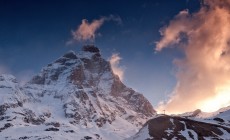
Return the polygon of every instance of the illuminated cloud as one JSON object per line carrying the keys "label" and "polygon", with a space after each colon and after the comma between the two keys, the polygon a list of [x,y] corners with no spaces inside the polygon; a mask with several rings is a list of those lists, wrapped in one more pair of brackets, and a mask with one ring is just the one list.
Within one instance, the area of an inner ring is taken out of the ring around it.
{"label": "illuminated cloud", "polygon": [[91,23],[90,23],[85,19],[83,19],[81,24],[76,31],[72,31],[73,38],[78,41],[84,41],[91,40],[91,41],[95,39],[95,32],[101,27],[104,22],[104,18],[102,18],[98,20],[95,20]]}
{"label": "illuminated cloud", "polygon": [[160,31],[160,33],[163,37],[160,42],[157,42],[156,47],[156,51],[161,51],[162,49],[167,47],[171,45],[178,44],[180,42],[181,38],[180,33],[185,32],[186,32],[187,29],[189,25],[190,27],[189,20],[187,18],[189,15],[188,10],[183,10],[185,11],[182,11],[176,16],[174,20],[170,22],[170,28],[168,27],[162,28]]}
{"label": "illuminated cloud", "polygon": [[229,31],[230,27],[230,0],[204,0],[203,4],[198,12],[191,14],[186,10],[182,11],[172,20],[170,22],[168,26],[161,30],[162,39],[156,44],[156,51],[161,51],[163,48],[180,46],[185,54],[185,58],[181,59],[174,59],[174,64],[178,67],[176,75],[177,80],[177,85],[169,98],[166,102],[161,102],[158,107],[158,111],[166,110],[169,113],[178,113],[195,110],[195,109],[199,108],[204,111],[214,111],[225,106],[230,105],[230,35]]}
{"label": "illuminated cloud", "polygon": [[118,75],[118,76],[122,82],[124,78],[124,68],[119,65],[120,64],[120,60],[123,59],[118,55],[120,54],[116,53],[114,54],[113,54],[109,60],[109,61],[111,65],[112,71],[113,69],[114,74]]}
{"label": "illuminated cloud", "polygon": [[88,41],[92,42],[94,41],[96,37],[96,33],[104,23],[104,22],[109,21],[114,21],[119,24],[122,24],[122,21],[120,17],[118,16],[111,15],[107,17],[101,17],[100,19],[96,19],[91,22],[91,23],[87,21],[89,20],[83,19],[81,24],[78,27],[76,31],[72,31],[72,35],[73,39],[70,40],[65,44],[69,45],[75,42],[75,41],[80,42],[84,42]]}

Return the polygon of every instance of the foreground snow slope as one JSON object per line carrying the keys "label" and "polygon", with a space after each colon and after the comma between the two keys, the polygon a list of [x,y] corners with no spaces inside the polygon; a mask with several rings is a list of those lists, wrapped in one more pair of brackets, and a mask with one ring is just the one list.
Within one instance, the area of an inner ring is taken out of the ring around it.
{"label": "foreground snow slope", "polygon": [[207,140],[215,139],[222,140],[226,140],[230,138],[230,127],[228,126],[223,125],[209,122],[202,121],[198,121],[190,118],[184,117],[175,116],[159,115],[152,119],[147,122],[144,126],[138,133],[131,137],[126,140],[146,140],[144,139],[153,140],[157,139],[172,140]]}
{"label": "foreground snow slope", "polygon": [[223,108],[222,108],[214,112],[207,113],[200,110],[199,109],[192,112],[189,112],[178,115],[173,115],[169,116],[165,115],[157,115],[146,123],[140,131],[133,136],[128,139],[129,140],[139,140],[150,139],[148,140],[157,139],[173,139],[178,140],[176,139],[185,140],[205,140],[205,139],[209,140],[213,139],[224,140],[230,139],[230,106],[227,107]]}

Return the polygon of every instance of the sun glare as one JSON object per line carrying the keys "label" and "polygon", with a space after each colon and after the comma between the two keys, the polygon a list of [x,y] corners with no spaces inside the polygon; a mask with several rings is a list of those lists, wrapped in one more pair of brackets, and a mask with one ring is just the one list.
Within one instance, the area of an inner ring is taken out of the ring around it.
{"label": "sun glare", "polygon": [[202,111],[207,112],[212,112],[216,111],[221,108],[228,106],[230,103],[230,85],[220,88],[217,88],[217,95],[214,97],[201,103],[200,107]]}

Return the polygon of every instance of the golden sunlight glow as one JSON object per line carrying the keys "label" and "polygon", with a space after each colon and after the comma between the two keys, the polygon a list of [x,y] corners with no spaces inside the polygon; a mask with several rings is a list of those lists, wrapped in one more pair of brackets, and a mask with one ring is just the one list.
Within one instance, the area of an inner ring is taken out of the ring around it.
{"label": "golden sunlight glow", "polygon": [[228,106],[230,102],[230,85],[220,88],[217,88],[217,95],[214,97],[201,103],[200,105],[200,109],[205,112],[212,112],[216,111],[221,108]]}

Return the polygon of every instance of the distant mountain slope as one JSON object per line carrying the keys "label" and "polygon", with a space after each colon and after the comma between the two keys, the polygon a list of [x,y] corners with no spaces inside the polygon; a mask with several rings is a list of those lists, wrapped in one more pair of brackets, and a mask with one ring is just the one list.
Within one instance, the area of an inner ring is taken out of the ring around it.
{"label": "distant mountain slope", "polygon": [[0,95],[1,99],[0,106],[0,139],[45,139],[62,140],[66,139],[70,140],[83,139],[98,139],[113,140],[123,139],[135,134],[140,127],[149,119],[156,114],[156,113],[149,101],[141,94],[125,86],[120,80],[118,76],[113,73],[110,64],[105,60],[101,56],[99,49],[91,45],[83,47],[83,52],[77,53],[71,51],[61,57],[52,63],[42,69],[40,73],[32,78],[25,86],[20,87],[15,78],[9,75],[4,75],[0,76]]}

